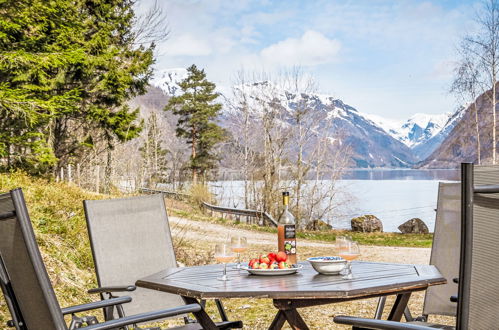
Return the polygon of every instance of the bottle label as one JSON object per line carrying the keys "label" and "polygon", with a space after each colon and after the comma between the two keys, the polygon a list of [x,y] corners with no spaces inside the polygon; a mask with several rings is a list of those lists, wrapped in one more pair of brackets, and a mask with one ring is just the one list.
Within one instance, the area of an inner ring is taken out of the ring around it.
{"label": "bottle label", "polygon": [[296,234],[295,225],[284,225],[284,235],[285,239],[294,239],[296,238]]}
{"label": "bottle label", "polygon": [[286,254],[296,254],[296,232],[295,225],[285,225],[284,228],[284,250]]}

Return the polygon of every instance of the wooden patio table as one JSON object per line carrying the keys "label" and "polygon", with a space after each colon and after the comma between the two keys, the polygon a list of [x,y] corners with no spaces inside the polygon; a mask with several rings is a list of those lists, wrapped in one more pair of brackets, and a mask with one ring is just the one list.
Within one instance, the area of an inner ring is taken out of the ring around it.
{"label": "wooden patio table", "polygon": [[[273,304],[277,309],[277,313],[269,329],[281,329],[286,320],[293,329],[309,329],[303,318],[298,314],[297,308],[313,306],[390,295],[396,295],[395,302],[387,319],[399,322],[412,292],[424,290],[431,285],[445,284],[446,281],[435,267],[430,265],[418,265],[368,262],[357,261],[352,263],[353,279],[347,280],[343,279],[341,275],[320,275],[306,262],[300,262],[303,268],[293,275],[268,276],[250,275],[246,270],[233,270],[231,266],[227,265],[227,274],[231,280],[226,282],[217,280],[223,269],[223,264],[168,269],[141,279],[136,282],[137,286],[181,295],[186,304],[196,302],[200,299],[231,298],[266,298],[273,299]],[[197,320],[204,329],[218,329],[203,308],[200,312],[194,313]]]}

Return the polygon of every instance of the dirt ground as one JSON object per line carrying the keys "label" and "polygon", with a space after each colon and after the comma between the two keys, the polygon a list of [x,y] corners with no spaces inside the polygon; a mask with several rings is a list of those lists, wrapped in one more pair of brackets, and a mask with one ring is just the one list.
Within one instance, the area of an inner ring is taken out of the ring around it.
{"label": "dirt ground", "polygon": [[[254,231],[212,223],[195,221],[176,217],[170,217],[172,235],[186,243],[196,242],[184,248],[189,249],[188,254],[203,256],[206,263],[214,263],[207,251],[211,251],[216,242],[222,242],[234,234],[244,235],[248,238],[249,250],[241,257],[245,260],[263,253],[275,250],[276,246],[276,239],[275,234]],[[312,329],[348,329],[349,327],[337,325],[332,322],[332,318],[337,315],[352,315],[366,317],[373,317],[378,299],[367,299],[357,301],[300,309],[300,313]],[[269,299],[225,299],[224,303],[230,318],[244,321],[245,329],[267,329],[275,313],[275,309]],[[370,261],[421,264],[428,264],[430,255],[430,249],[425,248],[392,247],[370,246],[361,246],[361,260]],[[298,240],[299,259],[304,259],[311,256],[335,254],[334,243]],[[413,315],[421,315],[424,293],[414,293],[411,298],[409,306]],[[452,324],[454,320],[444,317],[431,317],[429,321]],[[207,309],[214,319],[217,319],[215,308]],[[387,303],[389,307],[394,298],[389,298]],[[388,314],[388,307],[384,311]]]}

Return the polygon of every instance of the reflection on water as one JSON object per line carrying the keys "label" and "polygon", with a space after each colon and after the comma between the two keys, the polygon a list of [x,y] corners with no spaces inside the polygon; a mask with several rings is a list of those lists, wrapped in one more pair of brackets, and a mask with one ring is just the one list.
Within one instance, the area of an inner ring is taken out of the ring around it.
{"label": "reflection on water", "polygon": [[[398,232],[398,226],[408,220],[416,217],[422,219],[427,225],[431,232],[434,228],[435,216],[439,181],[455,181],[458,177],[458,170],[353,170],[348,172],[338,184],[340,191],[345,192],[347,203],[342,203],[334,213],[327,216],[325,220],[336,228],[350,229],[350,220],[355,217],[367,214],[372,214],[376,216],[382,221],[385,232]],[[220,205],[238,208],[244,208],[244,181],[219,181],[210,183],[211,190],[217,195]]]}

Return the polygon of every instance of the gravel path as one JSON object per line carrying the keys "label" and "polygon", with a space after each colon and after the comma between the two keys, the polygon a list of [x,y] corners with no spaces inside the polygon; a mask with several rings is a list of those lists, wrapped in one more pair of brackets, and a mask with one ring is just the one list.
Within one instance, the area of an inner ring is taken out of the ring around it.
{"label": "gravel path", "polygon": [[[245,235],[248,239],[249,245],[276,245],[276,239],[275,234],[249,230],[221,225],[213,223],[190,220],[188,219],[170,216],[169,218],[172,228],[172,235],[183,235],[187,240],[204,241],[208,239],[212,242],[221,242],[231,235]],[[362,259],[372,261],[422,264],[426,264],[429,262],[430,252],[429,248],[392,247],[378,246],[362,246]],[[298,246],[314,248],[327,249],[334,250],[334,244],[330,242],[326,242],[299,240]]]}

